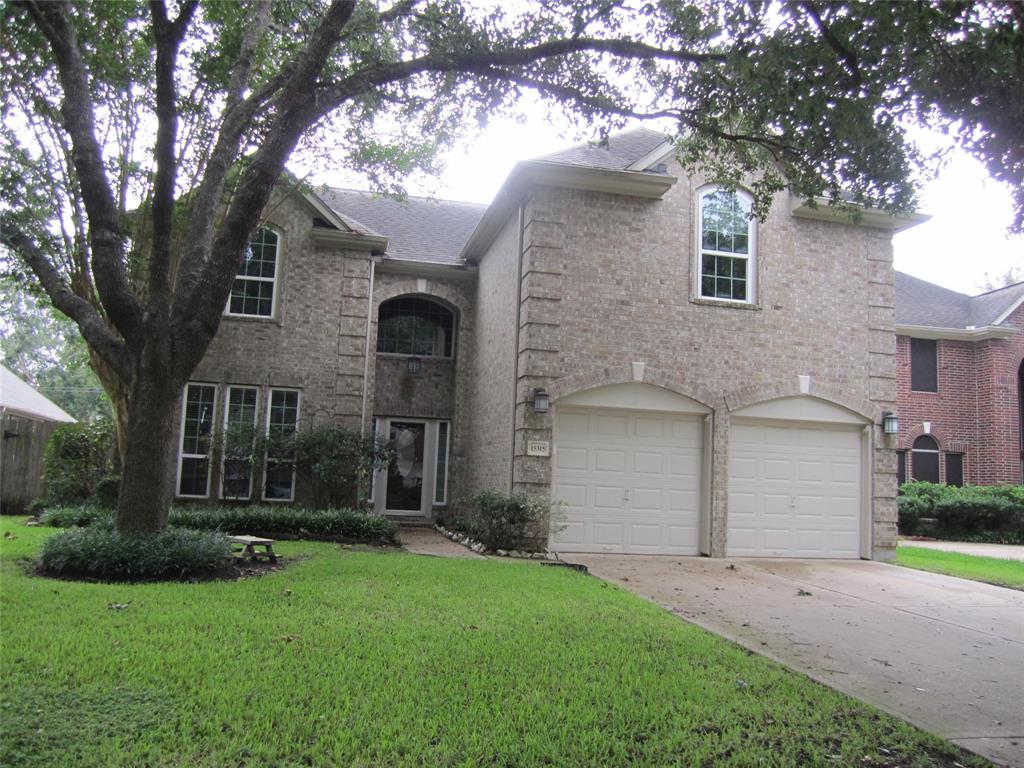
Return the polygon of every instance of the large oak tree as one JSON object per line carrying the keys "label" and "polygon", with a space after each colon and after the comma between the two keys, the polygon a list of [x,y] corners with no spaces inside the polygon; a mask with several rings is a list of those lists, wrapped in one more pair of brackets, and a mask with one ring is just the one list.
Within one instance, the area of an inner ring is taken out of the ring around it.
{"label": "large oak tree", "polygon": [[2,6],[5,36],[0,71],[4,113],[0,224],[3,245],[17,257],[9,271],[41,285],[56,307],[77,323],[118,415],[124,471],[116,521],[122,531],[162,531],[173,492],[174,419],[180,392],[214,337],[245,248],[292,152],[312,150],[366,176],[372,186],[393,192],[413,169],[433,170],[434,157],[496,111],[511,109],[526,90],[601,133],[632,117],[671,119],[683,163],[703,166],[724,181],[752,183],[762,214],[772,194],[787,185],[797,194],[902,211],[913,206],[913,171],[920,158],[903,133],[908,120],[956,127],[959,142],[986,162],[992,174],[1017,186],[1015,228],[1024,226],[1024,14],[1021,3],[869,4],[718,2],[559,0],[511,6],[456,0],[237,2],[212,1],[71,3],[28,1]]}

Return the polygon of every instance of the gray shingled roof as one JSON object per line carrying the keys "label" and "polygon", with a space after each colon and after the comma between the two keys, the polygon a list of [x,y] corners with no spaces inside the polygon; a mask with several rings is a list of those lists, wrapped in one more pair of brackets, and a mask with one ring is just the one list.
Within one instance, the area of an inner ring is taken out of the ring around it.
{"label": "gray shingled roof", "polygon": [[606,145],[600,146],[594,142],[589,142],[533,159],[539,161],[612,170],[625,170],[668,140],[666,134],[645,128],[636,128],[610,136]]}
{"label": "gray shingled roof", "polygon": [[1024,298],[1024,282],[976,296],[972,296],[947,289],[901,272],[896,272],[895,283],[896,324],[963,329],[969,327],[981,328],[992,325],[1009,309]]}
{"label": "gray shingled roof", "polygon": [[370,193],[343,189],[326,188],[317,190],[317,196],[357,232],[387,236],[389,241],[386,258],[410,260],[447,264],[462,264],[459,253],[488,206],[473,203],[439,200],[411,196],[402,202]]}

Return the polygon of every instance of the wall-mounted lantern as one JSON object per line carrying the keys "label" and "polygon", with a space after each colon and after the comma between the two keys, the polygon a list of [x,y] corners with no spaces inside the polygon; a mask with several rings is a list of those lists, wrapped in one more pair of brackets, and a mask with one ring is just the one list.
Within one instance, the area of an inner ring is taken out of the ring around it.
{"label": "wall-mounted lantern", "polygon": [[421,358],[414,356],[410,356],[407,360],[407,373],[411,375],[419,374],[421,369],[422,363]]}
{"label": "wall-mounted lantern", "polygon": [[885,435],[898,435],[899,427],[897,414],[889,411],[884,411],[882,415],[882,421],[883,431]]}
{"label": "wall-mounted lantern", "polygon": [[535,413],[547,413],[550,409],[550,396],[543,387],[535,387],[532,392],[533,398],[533,402],[532,406]]}

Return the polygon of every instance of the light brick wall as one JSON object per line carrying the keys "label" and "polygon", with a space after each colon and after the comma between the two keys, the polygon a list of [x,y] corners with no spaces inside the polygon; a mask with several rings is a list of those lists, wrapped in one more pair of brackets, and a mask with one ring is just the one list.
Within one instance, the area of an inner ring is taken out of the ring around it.
{"label": "light brick wall", "polygon": [[[715,409],[712,505],[712,554],[724,554],[727,495],[728,413],[744,403],[799,393],[797,374],[811,375],[811,393],[846,404],[877,423],[883,410],[895,407],[894,308],[891,239],[888,232],[851,225],[795,219],[781,198],[759,230],[757,306],[748,308],[693,299],[694,209],[699,182],[682,178],[660,201],[554,188],[537,188],[526,209],[523,312],[517,406],[516,487],[545,494],[550,486],[550,459],[524,456],[526,439],[550,439],[551,415],[537,415],[527,406],[531,389],[538,384],[566,395],[558,380],[571,376],[580,389],[611,380],[628,380],[631,361],[646,362],[649,377],[683,381],[684,393]],[[895,453],[875,426],[872,475],[873,539],[877,557],[886,557],[895,545]]]}

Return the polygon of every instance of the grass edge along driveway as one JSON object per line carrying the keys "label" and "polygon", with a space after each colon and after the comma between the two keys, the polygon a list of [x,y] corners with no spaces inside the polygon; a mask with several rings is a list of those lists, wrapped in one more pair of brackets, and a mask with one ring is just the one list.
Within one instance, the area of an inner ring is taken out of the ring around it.
{"label": "grass edge along driveway", "polygon": [[897,549],[897,564],[906,567],[953,576],[1019,590],[1024,590],[1024,561],[965,554],[921,547],[915,547],[901,544]]}
{"label": "grass edge along driveway", "polygon": [[281,551],[293,564],[278,573],[239,582],[121,585],[55,581],[26,574],[24,561],[51,532],[6,517],[0,524],[16,538],[0,540],[0,607],[3,611],[0,764],[18,766],[290,766],[294,765],[587,766],[609,765],[780,766],[802,765],[919,766],[989,765],[946,742],[695,627],[613,585],[568,570],[521,563],[443,559],[303,542],[282,542]]}

